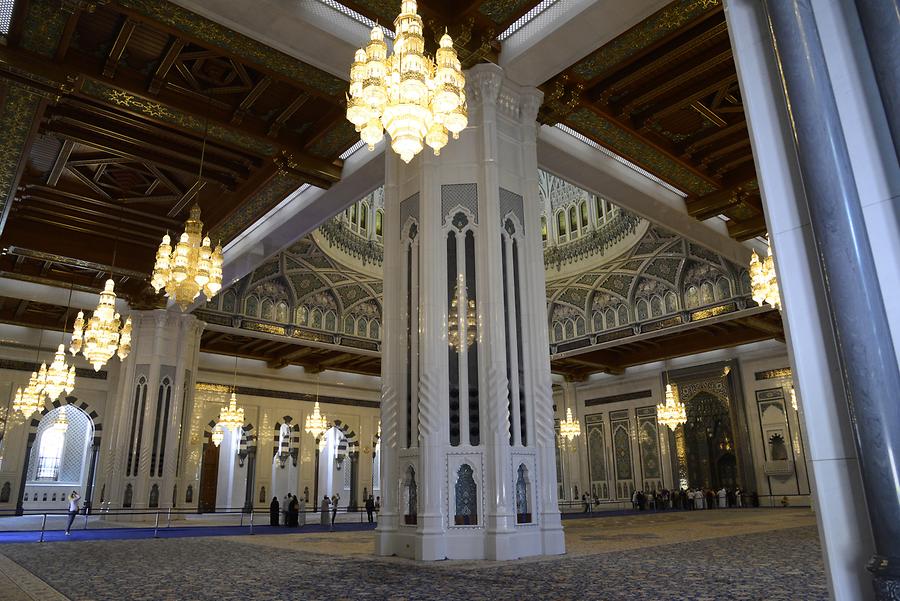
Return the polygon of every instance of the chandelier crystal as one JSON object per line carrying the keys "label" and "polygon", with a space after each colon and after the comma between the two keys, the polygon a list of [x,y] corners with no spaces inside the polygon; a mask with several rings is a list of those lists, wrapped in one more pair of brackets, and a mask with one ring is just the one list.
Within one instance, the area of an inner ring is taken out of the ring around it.
{"label": "chandelier crystal", "polygon": [[[477,318],[475,301],[467,298],[467,291],[461,274],[451,298],[447,327],[448,331],[448,341],[450,346],[459,352],[465,347],[471,346],[475,341],[477,333]],[[462,307],[466,307],[464,313]]]}
{"label": "chandelier crystal", "polygon": [[216,424],[216,425],[211,434],[211,440],[215,447],[219,447],[224,440],[225,434],[224,430],[220,424]]}
{"label": "chandelier crystal", "polygon": [[314,405],[313,413],[307,415],[305,422],[305,432],[312,435],[316,438],[318,438],[328,430],[328,422],[326,416],[320,412],[320,406],[317,400]]}
{"label": "chandelier crystal", "polygon": [[686,423],[687,418],[685,405],[677,397],[676,392],[672,385],[667,383],[665,394],[665,402],[657,405],[657,418],[658,422],[674,431],[680,425]]}
{"label": "chandelier crystal", "polygon": [[407,163],[427,145],[433,149],[436,157],[447,143],[451,133],[455,140],[468,123],[465,90],[465,78],[451,37],[445,33],[441,38],[433,61],[424,51],[423,23],[414,0],[402,0],[400,13],[394,22],[396,35],[391,56],[387,55],[387,46],[381,26],[373,26],[367,46],[357,50],[350,71],[350,89],[346,115],[370,150],[382,139],[384,130],[390,135],[392,149]]}
{"label": "chandelier crystal", "polygon": [[115,311],[116,296],[113,279],[108,279],[100,296],[98,304],[92,315],[85,324],[85,312],[79,311],[75,323],[69,350],[74,356],[81,352],[95,370],[99,371],[115,353],[123,361],[131,351],[132,322],[129,316],[122,326],[120,314]]}
{"label": "chandelier crystal", "polygon": [[566,419],[560,422],[560,435],[570,442],[576,437],[581,434],[581,425],[579,420],[573,417],[571,408],[567,408]]}
{"label": "chandelier crystal", "polygon": [[[38,372],[32,372],[28,384],[24,390],[20,387],[18,388],[13,402],[12,409],[14,413],[21,413],[26,419],[41,409],[43,405],[42,401],[43,391]],[[45,366],[41,367],[46,370]]]}
{"label": "chandelier crystal", "polygon": [[74,365],[68,366],[65,355],[65,346],[61,343],[58,348],[53,361],[45,373],[43,384],[43,392],[51,402],[57,399],[64,392],[69,395],[74,389],[75,379],[75,369]]}
{"label": "chandelier crystal", "polygon": [[750,261],[749,270],[753,300],[759,305],[767,303],[776,309],[781,311],[781,302],[771,245],[767,240],[767,255],[765,259],[761,260],[754,249]]}
{"label": "chandelier crystal", "polygon": [[221,427],[232,430],[244,426],[244,409],[237,406],[236,392],[232,392],[230,398],[229,404],[222,407],[218,423]]}
{"label": "chandelier crystal", "polygon": [[185,224],[185,228],[173,250],[170,237],[167,233],[163,238],[157,252],[155,264],[151,280],[151,284],[157,292],[165,289],[166,295],[177,303],[183,311],[203,292],[208,301],[221,289],[222,277],[223,251],[221,245],[212,250],[210,238],[202,235],[203,224],[200,220],[201,209],[195,204],[190,211],[190,216]]}

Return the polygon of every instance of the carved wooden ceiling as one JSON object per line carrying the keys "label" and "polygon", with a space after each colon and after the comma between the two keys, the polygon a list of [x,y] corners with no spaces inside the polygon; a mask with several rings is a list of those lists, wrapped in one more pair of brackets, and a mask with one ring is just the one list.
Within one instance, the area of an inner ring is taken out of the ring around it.
{"label": "carved wooden ceiling", "polygon": [[[18,0],[6,46],[0,46],[0,125],[6,134],[0,148],[1,245],[49,256],[53,265],[96,265],[100,274],[114,261],[117,268],[149,274],[160,238],[167,232],[180,232],[190,206],[197,201],[214,240],[224,244],[304,183],[326,188],[340,179],[341,162],[337,157],[355,141],[356,134],[343,117],[344,81],[171,4],[154,0]],[[74,280],[57,268],[42,276],[68,283]],[[16,270],[8,261],[0,266],[5,271]],[[139,285],[127,293],[139,294]]]}
{"label": "carved wooden ceiling", "polygon": [[548,124],[562,123],[642,167],[688,195],[685,201],[689,213],[701,221],[722,214],[728,218],[728,233],[737,240],[745,240],[765,233],[765,223],[758,189],[749,136],[723,11],[720,0],[676,0],[543,84],[546,100],[539,119]]}

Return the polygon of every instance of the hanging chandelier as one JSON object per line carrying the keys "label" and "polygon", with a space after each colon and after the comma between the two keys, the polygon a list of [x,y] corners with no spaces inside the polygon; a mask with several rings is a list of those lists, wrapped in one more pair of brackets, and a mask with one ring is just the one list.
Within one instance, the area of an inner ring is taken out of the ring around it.
{"label": "hanging chandelier", "polygon": [[220,424],[216,424],[216,425],[211,434],[211,440],[215,447],[219,447],[224,440],[225,435],[224,430]]}
{"label": "hanging chandelier", "polygon": [[57,399],[62,392],[69,394],[74,390],[75,378],[75,367],[67,365],[65,354],[65,346],[61,343],[58,348],[53,361],[45,373],[43,383],[43,392],[51,402]]}
{"label": "hanging chandelier", "polygon": [[[461,275],[454,290],[450,305],[450,309],[448,317],[448,342],[458,353],[465,347],[471,346],[475,342],[477,331],[477,319],[475,301],[467,298],[467,291]],[[465,306],[465,312],[461,309]]]}
{"label": "hanging chandelier", "polygon": [[200,207],[195,204],[191,209],[185,228],[173,250],[170,237],[167,233],[163,238],[157,252],[155,264],[151,280],[151,284],[157,292],[165,289],[166,295],[177,303],[184,311],[202,292],[208,301],[221,289],[222,277],[223,251],[221,245],[217,245],[214,251],[211,247],[210,237],[202,237],[203,224],[200,220]]}
{"label": "hanging chandelier", "polygon": [[42,400],[43,392],[43,388],[40,383],[38,372],[32,372],[28,384],[23,391],[22,387],[18,387],[12,406],[13,413],[20,412],[26,419],[41,409],[43,405]]}
{"label": "hanging chandelier", "polygon": [[677,398],[675,390],[671,384],[666,383],[665,402],[656,405],[657,417],[658,422],[674,431],[680,425],[686,423],[687,418],[685,405]]}
{"label": "hanging chandelier", "polygon": [[64,433],[68,430],[69,424],[68,418],[66,413],[67,409],[65,405],[62,405],[58,413],[53,425],[51,427],[56,430]]}
{"label": "hanging chandelier", "polygon": [[219,425],[227,429],[233,430],[244,425],[244,409],[237,406],[236,392],[232,392],[230,398],[229,404],[221,409],[219,420]]}
{"label": "hanging chandelier", "polygon": [[320,412],[320,406],[318,400],[316,400],[314,406],[313,413],[307,415],[305,422],[305,432],[312,435],[316,438],[320,438],[322,434],[324,434],[328,428],[328,422],[326,416]]}
{"label": "hanging chandelier", "polygon": [[445,33],[441,38],[433,60],[424,53],[423,23],[414,0],[402,0],[400,13],[394,22],[396,37],[393,43],[393,53],[388,57],[383,30],[378,26],[373,27],[368,45],[357,50],[350,71],[350,93],[347,99],[347,118],[355,127],[370,150],[382,139],[384,129],[390,135],[392,149],[407,163],[427,145],[433,149],[436,157],[448,141],[448,131],[456,140],[467,125],[465,78],[451,38]]}
{"label": "hanging chandelier", "polygon": [[752,298],[759,305],[767,303],[776,309],[781,311],[781,303],[771,244],[767,241],[767,255],[765,259],[761,260],[754,249],[750,260],[749,271],[751,282]]}
{"label": "hanging chandelier", "polygon": [[98,372],[115,353],[123,361],[131,351],[132,322],[129,316],[122,326],[120,314],[115,311],[116,295],[114,289],[115,282],[110,278],[106,281],[104,290],[100,294],[98,305],[86,324],[84,312],[79,310],[75,323],[69,350],[74,356],[80,352]]}
{"label": "hanging chandelier", "polygon": [[567,440],[571,442],[576,437],[581,434],[581,425],[579,420],[573,417],[571,408],[567,408],[566,419],[560,422],[560,435]]}

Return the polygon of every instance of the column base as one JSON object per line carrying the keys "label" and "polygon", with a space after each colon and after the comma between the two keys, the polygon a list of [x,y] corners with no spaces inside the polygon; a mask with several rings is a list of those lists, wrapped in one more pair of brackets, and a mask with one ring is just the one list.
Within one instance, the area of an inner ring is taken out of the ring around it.
{"label": "column base", "polygon": [[900,558],[892,558],[875,554],[869,562],[867,566],[868,570],[873,573],[873,584],[875,592],[875,597],[877,601],[900,601]]}

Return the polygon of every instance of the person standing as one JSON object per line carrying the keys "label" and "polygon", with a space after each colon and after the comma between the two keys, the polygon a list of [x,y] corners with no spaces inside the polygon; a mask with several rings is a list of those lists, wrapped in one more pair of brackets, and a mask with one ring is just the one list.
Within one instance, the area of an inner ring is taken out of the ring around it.
{"label": "person standing", "polygon": [[742,507],[742,492],[740,488],[738,487],[735,491],[735,505],[738,509]]}
{"label": "person standing", "polygon": [[373,524],[374,518],[373,514],[375,509],[374,497],[370,494],[366,499],[365,503],[365,507],[367,514],[368,522]]}
{"label": "person standing", "polygon": [[283,523],[285,526],[289,526],[289,509],[290,503],[292,499],[290,493],[286,493],[283,500],[281,504],[281,511],[283,515]]}
{"label": "person standing", "polygon": [[717,492],[718,498],[718,508],[728,508],[727,499],[727,492],[724,486]]}
{"label": "person standing", "polygon": [[72,525],[79,510],[79,504],[80,496],[74,489],[68,497],[69,506],[68,509],[68,522],[65,531],[65,535],[69,536]]}
{"label": "person standing", "polygon": [[279,521],[280,505],[277,496],[273,496],[273,498],[270,504],[270,526],[276,527],[279,525]]}
{"label": "person standing", "polygon": [[332,497],[331,502],[332,503],[331,510],[331,530],[334,531],[334,525],[338,508],[338,503],[341,495],[337,494]]}
{"label": "person standing", "polygon": [[320,515],[320,526],[329,526],[329,512],[330,500],[327,494],[325,494],[321,502]]}

